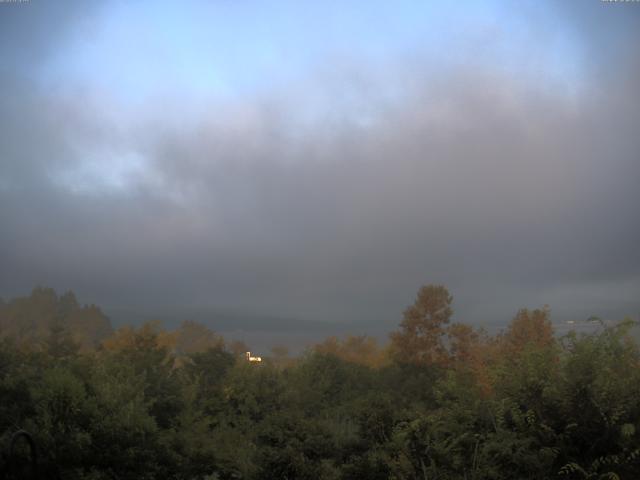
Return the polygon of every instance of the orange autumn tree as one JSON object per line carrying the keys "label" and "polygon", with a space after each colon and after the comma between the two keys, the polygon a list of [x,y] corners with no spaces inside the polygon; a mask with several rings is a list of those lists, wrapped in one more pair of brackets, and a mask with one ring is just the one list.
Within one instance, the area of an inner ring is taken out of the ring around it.
{"label": "orange autumn tree", "polygon": [[205,325],[196,321],[186,320],[181,323],[179,327],[175,332],[176,339],[175,342],[175,349],[177,354],[186,355],[197,353],[204,352],[212,348],[224,348],[224,339],[219,335],[214,332]]}
{"label": "orange autumn tree", "polygon": [[559,346],[554,336],[549,307],[534,310],[520,309],[505,331],[497,337],[490,351],[490,368],[492,380],[492,387],[498,396],[517,399],[519,403],[535,410],[542,407],[548,387],[554,383],[559,372]]}
{"label": "orange autumn tree", "polygon": [[547,305],[541,309],[536,309],[532,311],[525,308],[520,310],[509,325],[506,332],[500,338],[503,353],[510,354],[516,354],[522,351],[529,346],[541,348],[551,346],[555,344],[554,334],[552,324],[550,320],[550,310]]}
{"label": "orange autumn tree", "polygon": [[411,364],[424,366],[447,364],[449,356],[445,342],[446,327],[453,312],[451,305],[453,299],[447,288],[441,285],[426,285],[419,290],[414,304],[405,310],[399,331],[390,334],[393,356],[398,363]]}
{"label": "orange autumn tree", "polygon": [[492,391],[492,386],[491,375],[489,370],[494,343],[484,330],[480,329],[476,329],[469,325],[461,323],[453,323],[447,330],[447,337],[450,356],[449,361],[449,366],[458,372],[470,374],[473,381],[479,389],[479,394],[485,398],[491,395]]}
{"label": "orange autumn tree", "polygon": [[447,330],[449,349],[452,360],[457,363],[468,364],[474,360],[477,356],[480,342],[480,334],[472,326],[461,323],[453,323]]}
{"label": "orange autumn tree", "polygon": [[375,338],[366,335],[358,336],[349,336],[341,340],[334,336],[328,338],[323,342],[314,346],[315,351],[322,354],[332,355],[348,362],[355,363],[375,368],[379,368],[387,363],[387,358],[385,350],[379,346]]}

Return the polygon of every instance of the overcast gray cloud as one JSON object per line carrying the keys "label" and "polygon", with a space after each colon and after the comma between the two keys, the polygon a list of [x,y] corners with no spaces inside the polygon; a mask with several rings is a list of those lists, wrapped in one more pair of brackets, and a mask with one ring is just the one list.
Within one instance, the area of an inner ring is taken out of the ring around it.
{"label": "overcast gray cloud", "polygon": [[[638,44],[638,11],[593,26],[592,10],[573,16],[559,10],[559,26],[548,26],[547,36],[562,28],[573,29],[586,56],[575,86],[545,73],[538,62],[545,49],[532,46],[532,59],[509,69],[490,45],[480,57],[471,52],[456,62],[436,61],[419,52],[381,62],[327,57],[313,71],[236,99],[209,97],[187,102],[188,93],[169,94],[132,105],[95,88],[48,88],[34,74],[66,30],[98,13],[74,9],[54,31],[45,20],[35,26],[40,36],[24,44],[24,53],[3,57],[0,129],[0,295],[23,294],[37,283],[77,291],[81,298],[111,307],[152,308],[206,307],[307,320],[370,322],[372,327],[395,323],[422,283],[445,283],[453,292],[459,320],[502,323],[520,307],[550,305],[559,318],[636,315],[640,310],[640,223],[638,219],[640,164],[639,58],[629,46]],[[601,46],[610,34],[623,45],[612,54]]]}

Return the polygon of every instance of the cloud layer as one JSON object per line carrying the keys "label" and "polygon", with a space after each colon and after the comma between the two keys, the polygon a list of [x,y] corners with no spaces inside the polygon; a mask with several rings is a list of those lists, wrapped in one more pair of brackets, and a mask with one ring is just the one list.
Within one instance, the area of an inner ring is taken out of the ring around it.
{"label": "cloud layer", "polygon": [[[490,40],[480,57],[471,49],[457,52],[457,61],[436,60],[425,52],[375,61],[341,56],[324,57],[312,70],[234,99],[172,91],[135,103],[94,85],[53,88],[40,82],[37,72],[52,47],[36,37],[23,54],[3,57],[0,132],[0,291],[4,297],[24,292],[37,283],[76,290],[82,298],[112,306],[209,307],[306,320],[395,322],[420,285],[436,281],[451,287],[460,319],[479,322],[504,322],[518,307],[550,304],[560,318],[636,314],[640,309],[640,224],[638,220],[640,160],[638,92],[640,61],[622,46],[612,55],[595,45],[609,33],[637,45],[637,22],[614,20],[597,31],[589,30],[590,11],[576,19],[558,11],[561,27],[572,28],[584,51],[595,55],[567,77],[545,68],[546,47],[531,46],[532,60],[506,58],[499,49],[508,39]],[[70,17],[82,23],[102,13],[78,9]],[[50,39],[64,38],[64,25],[56,31],[40,33]]]}

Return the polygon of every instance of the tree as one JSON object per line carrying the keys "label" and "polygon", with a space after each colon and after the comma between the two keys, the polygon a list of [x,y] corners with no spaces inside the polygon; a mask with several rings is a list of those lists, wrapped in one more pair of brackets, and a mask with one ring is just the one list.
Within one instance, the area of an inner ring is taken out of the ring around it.
{"label": "tree", "polygon": [[210,348],[203,352],[195,352],[189,356],[189,361],[184,363],[184,368],[189,377],[198,381],[198,391],[200,399],[208,406],[213,402],[214,406],[217,404],[218,399],[216,395],[225,376],[235,363],[235,359],[234,355],[224,350],[223,345],[218,345]]}
{"label": "tree", "polygon": [[445,327],[448,323],[453,312],[451,308],[452,297],[447,289],[441,285],[427,285],[420,289],[414,304],[405,310],[399,331],[390,334],[394,356],[397,362],[419,365],[442,365],[446,363],[448,357],[443,338],[445,331]]}
{"label": "tree", "polygon": [[289,348],[283,345],[276,345],[271,348],[271,357],[270,359],[273,364],[280,368],[285,368],[290,366],[294,364],[295,359],[291,358],[290,355]]}
{"label": "tree", "polygon": [[92,350],[111,335],[114,332],[109,319],[96,305],[84,305],[86,306],[73,308],[64,319],[64,323],[72,334],[75,340],[80,343],[85,350]]}
{"label": "tree", "polygon": [[179,380],[174,368],[174,356],[170,354],[170,349],[164,342],[164,333],[157,322],[148,322],[136,329],[129,327],[123,327],[117,330],[112,337],[103,343],[103,356],[107,358],[111,357],[121,359],[129,363],[137,374],[144,376],[146,382],[144,394],[146,399],[151,400],[150,412],[159,426],[163,428],[169,427],[176,418],[176,414],[182,407]]}
{"label": "tree", "polygon": [[315,345],[314,350],[318,353],[335,356],[347,362],[356,363],[374,368],[383,366],[386,362],[386,358],[385,351],[379,347],[375,338],[366,335],[356,336],[350,335],[341,340],[334,336],[329,337],[322,343]]}
{"label": "tree", "polygon": [[12,300],[0,309],[0,327],[3,336],[9,336],[14,338],[18,341],[32,346],[49,342],[55,343],[57,339],[50,340],[49,336],[63,333],[68,336],[84,351],[93,350],[103,340],[110,336],[113,331],[109,320],[96,305],[80,306],[73,292],[69,291],[59,297],[52,288],[35,287],[29,297],[20,297]]}
{"label": "tree", "polygon": [[460,323],[454,323],[448,328],[447,333],[449,341],[449,347],[452,358],[457,362],[469,364],[476,359],[480,341],[480,334],[469,325]]}
{"label": "tree", "polygon": [[176,350],[177,354],[190,354],[207,351],[209,349],[223,346],[224,342],[222,338],[204,325],[196,321],[184,320],[177,331]]}
{"label": "tree", "polygon": [[550,320],[550,311],[547,305],[542,309],[537,309],[530,311],[526,308],[519,310],[501,339],[505,353],[516,353],[520,352],[528,346],[532,346],[540,348],[544,347],[548,347],[555,344],[552,324]]}
{"label": "tree", "polygon": [[62,319],[67,317],[75,310],[79,308],[79,304],[75,295],[72,291],[68,291],[60,296],[58,300],[57,309],[57,313],[58,317]]}
{"label": "tree", "polygon": [[230,351],[237,357],[241,357],[245,355],[246,352],[250,350],[249,346],[243,341],[241,340],[232,340],[229,346]]}
{"label": "tree", "polygon": [[50,327],[50,333],[44,343],[47,352],[53,359],[58,360],[63,358],[72,356],[78,353],[80,345],[74,341],[70,333],[66,330],[57,322]]}

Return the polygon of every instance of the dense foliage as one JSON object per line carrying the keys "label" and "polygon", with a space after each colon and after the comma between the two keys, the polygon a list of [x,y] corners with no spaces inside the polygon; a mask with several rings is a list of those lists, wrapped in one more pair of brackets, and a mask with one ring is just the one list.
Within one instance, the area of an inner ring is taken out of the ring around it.
{"label": "dense foliage", "polygon": [[[231,346],[204,326],[189,321],[171,333],[154,324],[112,330],[97,307],[80,307],[71,293],[59,297],[49,289],[37,289],[28,297],[0,304],[0,447],[4,453],[11,434],[22,428],[32,433],[39,448],[41,473],[67,479],[459,479],[640,478],[640,349],[630,333],[634,323],[629,319],[587,335],[571,334],[559,339],[553,336],[548,309],[519,311],[504,333],[491,337],[464,324],[450,324],[452,298],[443,286],[424,286],[385,349],[368,337],[331,338],[299,358],[290,358],[282,347],[260,364],[249,363],[240,354],[242,346]],[[0,462],[0,472],[6,470],[6,453]]]}

